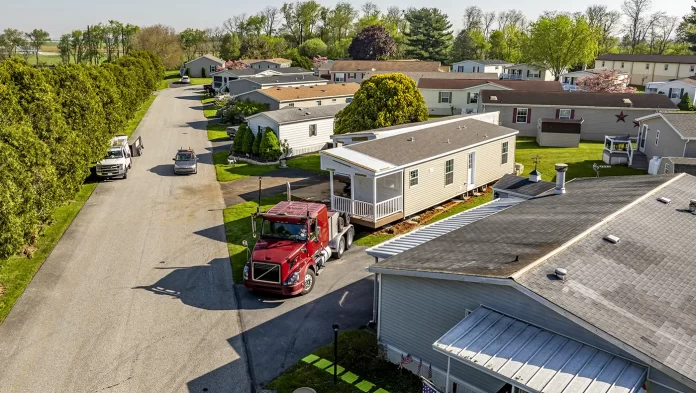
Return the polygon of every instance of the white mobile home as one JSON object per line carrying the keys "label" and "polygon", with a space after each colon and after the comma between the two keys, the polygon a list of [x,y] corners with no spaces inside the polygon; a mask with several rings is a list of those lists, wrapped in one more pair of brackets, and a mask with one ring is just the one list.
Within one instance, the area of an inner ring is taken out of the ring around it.
{"label": "white mobile home", "polygon": [[452,72],[457,72],[464,73],[462,72],[477,73],[495,73],[499,77],[503,72],[505,67],[512,65],[513,64],[502,60],[489,59],[487,60],[465,60],[452,64]]}
{"label": "white mobile home", "polygon": [[505,67],[505,72],[501,76],[502,79],[530,80],[555,81],[555,77],[550,70],[537,67],[529,64],[522,63],[520,64],[512,65]]}
{"label": "white mobile home", "polygon": [[676,104],[679,103],[684,95],[688,93],[692,106],[696,101],[696,76],[665,82],[650,82],[646,87],[645,94],[663,94],[666,96]]}

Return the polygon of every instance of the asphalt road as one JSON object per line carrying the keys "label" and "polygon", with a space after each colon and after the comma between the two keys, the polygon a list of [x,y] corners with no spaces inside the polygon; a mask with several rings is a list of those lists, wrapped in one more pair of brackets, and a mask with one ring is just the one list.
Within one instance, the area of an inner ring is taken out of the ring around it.
{"label": "asphalt road", "polygon": [[[221,213],[224,204],[213,166],[199,101],[191,88],[162,90],[136,131],[142,135],[145,147],[144,156],[136,158],[127,180],[115,180],[100,184],[0,328],[0,392],[170,392],[174,391],[245,392],[250,391],[245,352],[240,333],[240,316],[235,299]],[[172,159],[178,147],[192,147],[201,157],[198,175],[179,177],[172,176]]]}

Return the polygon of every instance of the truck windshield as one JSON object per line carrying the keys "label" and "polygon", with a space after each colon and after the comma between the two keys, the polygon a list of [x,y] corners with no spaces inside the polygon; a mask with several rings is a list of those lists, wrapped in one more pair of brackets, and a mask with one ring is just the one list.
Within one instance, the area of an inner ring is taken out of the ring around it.
{"label": "truck windshield", "polygon": [[261,234],[265,237],[276,238],[300,241],[306,241],[307,235],[306,225],[303,223],[294,224],[290,223],[283,223],[263,220]]}
{"label": "truck windshield", "polygon": [[105,158],[108,159],[121,158],[123,157],[123,153],[120,149],[118,150],[109,150]]}

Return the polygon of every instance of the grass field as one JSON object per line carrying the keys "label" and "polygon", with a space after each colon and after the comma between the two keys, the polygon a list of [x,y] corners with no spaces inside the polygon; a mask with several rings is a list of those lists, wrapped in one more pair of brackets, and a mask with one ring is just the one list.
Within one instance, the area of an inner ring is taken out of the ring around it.
{"label": "grass field", "polygon": [[46,227],[38,241],[37,249],[31,259],[21,256],[14,256],[7,259],[0,259],[0,285],[2,286],[0,298],[0,323],[3,321],[34,276],[51,252],[96,187],[97,182],[84,184],[72,203],[60,207],[54,212],[52,224]]}
{"label": "grass field", "polygon": [[217,112],[218,107],[217,107],[213,105],[209,105],[215,102],[215,99],[212,97],[208,97],[204,95],[201,95],[201,103],[205,108],[203,109],[204,113],[204,116],[209,119],[210,118],[214,118]]}
{"label": "grass field", "polygon": [[216,174],[218,182],[227,182],[241,179],[252,176],[259,176],[277,169],[277,165],[255,165],[239,162],[234,165],[228,164],[227,159],[228,151],[221,151],[213,154],[213,159],[216,169]]}
{"label": "grass field", "polygon": [[207,133],[209,141],[225,141],[229,140],[226,130],[228,125],[222,124],[210,124],[210,121],[207,125]]}
{"label": "grass field", "polygon": [[352,330],[340,333],[338,342],[339,354],[337,372],[339,380],[337,385],[333,385],[333,344],[318,349],[293,366],[270,383],[266,388],[275,390],[279,393],[291,393],[296,389],[302,387],[310,387],[318,393],[422,393],[422,386],[420,378],[410,372],[403,372],[394,364],[385,359],[379,352],[379,348],[376,337],[373,333],[363,330]]}
{"label": "grass field", "polygon": [[[555,163],[568,163],[567,180],[579,177],[595,177],[597,173],[592,169],[593,163],[604,164],[601,160],[604,146],[602,142],[581,142],[578,148],[563,148],[541,147],[537,144],[534,138],[517,138],[515,161],[524,165],[524,176],[534,169],[534,157],[538,155],[541,159],[537,169],[541,172],[543,180],[555,181]],[[601,169],[600,176],[616,176],[645,174],[647,172],[623,166],[614,166],[608,169]]]}
{"label": "grass field", "polygon": [[[232,266],[234,282],[241,283],[243,267],[247,260],[247,253],[246,249],[242,244],[243,239],[247,241],[252,250],[256,241],[252,236],[252,230],[250,217],[252,213],[256,212],[258,204],[255,200],[245,203],[234,205],[229,207],[224,210],[224,222],[228,248]],[[261,211],[266,211],[279,202],[286,199],[285,195],[281,194],[276,196],[266,197],[261,199]]]}
{"label": "grass field", "polygon": [[131,136],[141,121],[147,111],[157,97],[156,95],[152,94],[148,100],[142,104],[140,109],[135,113],[133,118],[129,121],[124,132],[126,135]]}
{"label": "grass field", "polygon": [[320,156],[317,152],[317,154],[312,154],[291,158],[286,161],[286,165],[289,167],[301,169],[315,172],[320,173],[329,173],[320,169]]}

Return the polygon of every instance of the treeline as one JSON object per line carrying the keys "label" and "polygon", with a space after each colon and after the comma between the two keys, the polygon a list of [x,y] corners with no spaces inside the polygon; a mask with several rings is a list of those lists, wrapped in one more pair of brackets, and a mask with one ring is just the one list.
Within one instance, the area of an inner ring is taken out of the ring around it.
{"label": "treeline", "polygon": [[23,251],[28,255],[40,234],[43,226],[49,223],[55,208],[70,201],[88,176],[90,166],[105,155],[111,137],[124,130],[127,122],[158,86],[164,75],[164,69],[160,59],[148,52],[134,52],[110,62],[105,62],[98,66],[80,65],[61,65],[52,69],[32,67],[22,59],[12,58],[0,62],[0,259]]}

